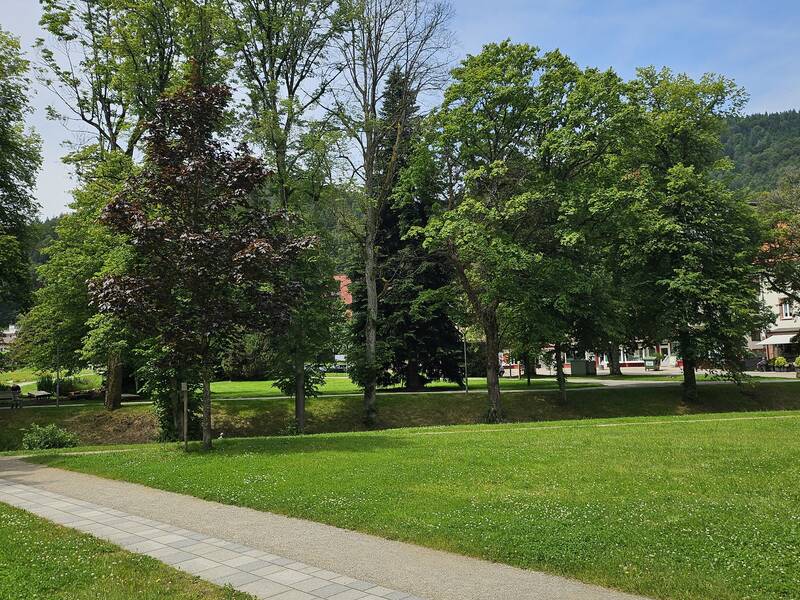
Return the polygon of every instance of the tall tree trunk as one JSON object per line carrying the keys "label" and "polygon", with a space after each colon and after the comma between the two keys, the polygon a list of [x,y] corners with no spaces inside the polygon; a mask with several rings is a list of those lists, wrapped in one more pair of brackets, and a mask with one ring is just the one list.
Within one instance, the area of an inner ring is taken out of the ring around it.
{"label": "tall tree trunk", "polygon": [[405,388],[409,391],[422,391],[424,388],[424,382],[420,373],[419,364],[414,360],[409,360],[409,361],[406,367],[405,380],[406,381]]}
{"label": "tall tree trunk", "polygon": [[527,381],[527,386],[530,387],[531,383],[531,368],[530,353],[526,352],[524,355],[524,363]]}
{"label": "tall tree trunk", "polygon": [[183,430],[183,413],[181,405],[180,390],[178,379],[175,377],[170,378],[170,393],[172,416],[175,438],[180,440]]}
{"label": "tall tree trunk", "polygon": [[483,323],[484,333],[486,340],[486,352],[487,386],[489,405],[487,416],[487,422],[494,423],[501,422],[503,418],[500,393],[499,374],[499,361],[498,357],[500,352],[499,335],[499,331],[497,323],[496,314],[492,314],[484,316]]}
{"label": "tall tree trunk", "polygon": [[202,446],[204,450],[210,450],[212,447],[212,431],[211,404],[210,385],[211,373],[209,369],[204,369],[202,376],[203,389],[202,410]]}
{"label": "tall tree trunk", "polygon": [[695,403],[697,398],[696,366],[697,368],[696,352],[692,342],[691,336],[687,334],[680,334],[679,339],[683,363],[682,399],[684,403]]}
{"label": "tall tree trunk", "polygon": [[376,379],[377,375],[376,352],[376,336],[378,305],[377,287],[376,283],[377,271],[377,259],[375,253],[375,242],[378,224],[378,207],[371,204],[367,209],[366,222],[365,251],[365,282],[367,301],[365,331],[365,356],[366,378],[364,389],[364,423],[370,427],[375,425],[377,419],[376,396]]}
{"label": "tall tree trunk", "polygon": [[562,356],[562,348],[561,344],[554,344],[554,356],[556,364],[556,371],[560,402],[565,404],[567,400],[566,381]]}
{"label": "tall tree trunk", "polygon": [[107,387],[105,397],[105,407],[109,410],[115,410],[121,407],[122,383],[123,374],[122,369],[122,361],[119,352],[113,351],[108,355],[107,364]]}
{"label": "tall tree trunk", "polygon": [[608,349],[609,359],[609,363],[610,375],[615,376],[621,376],[622,374],[620,365],[619,354],[619,347],[612,343],[610,344]]}
{"label": "tall tree trunk", "polygon": [[305,366],[302,357],[296,357],[294,366],[295,372],[295,418],[298,432],[303,434],[305,425]]}

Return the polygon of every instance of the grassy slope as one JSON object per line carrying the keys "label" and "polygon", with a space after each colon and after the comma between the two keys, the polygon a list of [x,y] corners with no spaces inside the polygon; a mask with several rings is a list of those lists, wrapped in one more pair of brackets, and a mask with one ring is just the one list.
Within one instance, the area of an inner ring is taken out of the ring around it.
{"label": "grassy slope", "polygon": [[470,427],[225,441],[210,455],[184,454],[173,446],[148,446],[135,453],[37,458],[53,465],[136,482],[223,502],[283,513],[524,567],[541,569],[660,598],[735,600],[800,597],[800,412],[633,419]]}
{"label": "grassy slope", "polygon": [[201,600],[246,600],[252,596],[216,586],[171,568],[149,557],[133,554],[93,537],[51,523],[28,513],[0,503],[0,598],[8,600],[90,600],[128,600],[132,598],[139,600]]}
{"label": "grassy slope", "polygon": [[[555,393],[546,391],[519,392],[505,395],[503,401],[508,421],[524,421],[697,413],[751,410],[800,409],[800,383],[789,382],[759,385],[745,395],[731,385],[701,386],[700,391],[701,402],[689,408],[681,404],[679,387],[578,390],[569,393],[567,404],[559,404]],[[19,448],[23,429],[33,423],[45,424],[54,422],[78,434],[84,444],[122,443],[140,443],[154,440],[157,432],[151,407],[143,405],[125,407],[110,414],[100,405],[82,407],[34,408],[17,411],[0,411],[0,451]],[[439,393],[382,395],[378,398],[380,428],[478,423],[482,421],[487,402],[485,394]],[[215,432],[230,437],[280,434],[293,419],[293,401],[288,399],[216,401],[213,406]],[[362,398],[355,396],[329,396],[307,400],[307,432],[314,433],[362,430]]]}

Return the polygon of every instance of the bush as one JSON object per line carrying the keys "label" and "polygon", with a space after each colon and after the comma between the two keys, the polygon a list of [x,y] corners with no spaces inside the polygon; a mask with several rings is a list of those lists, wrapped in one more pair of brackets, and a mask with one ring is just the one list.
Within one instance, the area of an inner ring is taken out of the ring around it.
{"label": "bush", "polygon": [[800,369],[800,355],[795,358],[794,363],[795,368]]}
{"label": "bush", "polygon": [[28,429],[24,430],[22,445],[23,449],[28,450],[33,450],[63,448],[74,447],[78,445],[79,441],[78,437],[74,434],[53,424],[42,426],[34,424]]}
{"label": "bush", "polygon": [[[84,390],[91,387],[90,382],[80,377],[67,377],[61,379],[59,389],[60,394],[63,395],[76,391]],[[54,394],[56,390],[56,379],[50,374],[40,375],[37,381],[37,389],[41,391],[46,391]]]}
{"label": "bush", "polygon": [[52,376],[48,374],[44,374],[39,376],[37,380],[37,389],[41,391],[46,391],[54,394],[55,388],[55,382]]}
{"label": "bush", "polygon": [[786,367],[788,363],[786,358],[783,356],[779,356],[775,358],[774,362],[774,366],[778,368],[782,368]]}

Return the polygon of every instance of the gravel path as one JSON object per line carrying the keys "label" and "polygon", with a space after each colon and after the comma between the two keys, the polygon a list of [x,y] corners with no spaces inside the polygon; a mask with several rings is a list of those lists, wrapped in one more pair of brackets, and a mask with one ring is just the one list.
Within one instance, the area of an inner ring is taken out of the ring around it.
{"label": "gravel path", "polygon": [[274,600],[316,600],[327,597],[336,600],[413,600],[418,597],[430,600],[633,600],[642,598],[564,578],[475,559],[264,512],[212,502],[137,485],[37,465],[12,457],[0,457],[0,501],[23,508],[49,519],[111,541],[133,551],[147,554],[215,583],[228,584],[262,598]]}

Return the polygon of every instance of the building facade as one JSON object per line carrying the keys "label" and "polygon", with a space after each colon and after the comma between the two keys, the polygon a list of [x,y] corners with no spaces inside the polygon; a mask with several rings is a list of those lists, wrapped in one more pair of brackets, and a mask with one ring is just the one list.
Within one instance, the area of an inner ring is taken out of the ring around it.
{"label": "building facade", "polygon": [[748,344],[749,349],[758,354],[762,354],[768,361],[782,355],[791,363],[800,353],[800,344],[797,339],[800,334],[800,306],[785,295],[771,290],[763,290],[762,299],[766,306],[770,308],[775,316],[774,323],[763,332],[754,332]]}

